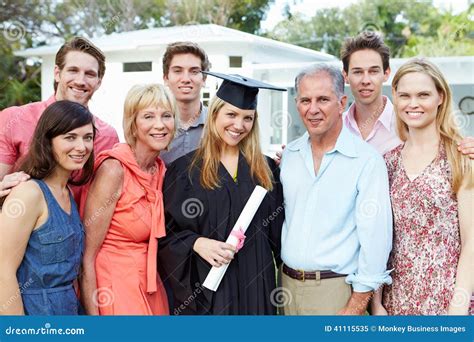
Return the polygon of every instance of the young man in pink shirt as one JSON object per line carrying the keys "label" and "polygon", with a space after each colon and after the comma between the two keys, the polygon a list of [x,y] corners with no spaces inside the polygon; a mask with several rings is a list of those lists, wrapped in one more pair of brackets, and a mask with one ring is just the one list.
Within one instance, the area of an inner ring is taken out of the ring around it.
{"label": "young man in pink shirt", "polygon": [[[38,121],[46,107],[58,100],[67,100],[77,102],[87,107],[90,99],[96,90],[100,87],[105,71],[105,56],[101,51],[85,38],[76,37],[62,46],[56,55],[54,73],[54,86],[55,94],[45,101],[37,102],[21,106],[9,107],[0,112],[0,197],[8,195],[10,189],[21,181],[27,180],[29,176],[21,172],[15,172],[28,151],[32,136]],[[119,141],[118,136],[114,128],[95,116],[95,123],[97,130],[97,134],[94,144],[94,150],[95,154],[110,148]]]}
{"label": "young man in pink shirt", "polygon": [[[349,84],[355,101],[343,115],[344,123],[349,130],[370,144],[382,154],[384,154],[399,145],[401,141],[396,132],[394,110],[390,99],[382,94],[383,83],[388,80],[390,74],[389,57],[389,48],[384,43],[382,38],[374,32],[363,32],[357,36],[346,40],[341,50],[341,59],[343,63],[343,73],[346,83]],[[468,136],[459,144],[459,149],[463,154],[467,154],[474,160],[474,138]]]}

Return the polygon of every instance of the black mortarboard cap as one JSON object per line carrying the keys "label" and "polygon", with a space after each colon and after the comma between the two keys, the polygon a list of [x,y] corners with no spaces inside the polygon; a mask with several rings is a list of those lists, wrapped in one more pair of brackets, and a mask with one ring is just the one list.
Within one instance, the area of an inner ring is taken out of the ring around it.
{"label": "black mortarboard cap", "polygon": [[215,72],[203,71],[203,73],[220,78],[224,80],[217,91],[216,95],[221,99],[241,109],[255,109],[257,105],[257,95],[260,88],[273,90],[286,91],[285,88],[278,87],[256,80],[236,74],[231,74],[229,75]]}

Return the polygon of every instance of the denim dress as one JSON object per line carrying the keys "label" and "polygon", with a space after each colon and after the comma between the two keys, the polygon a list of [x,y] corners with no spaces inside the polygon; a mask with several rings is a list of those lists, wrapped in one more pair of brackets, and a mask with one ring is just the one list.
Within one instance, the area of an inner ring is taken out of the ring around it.
{"label": "denim dress", "polygon": [[79,303],[72,283],[78,278],[82,258],[84,243],[84,231],[74,199],[70,192],[71,211],[69,215],[61,208],[48,187],[42,180],[33,179],[42,190],[48,209],[48,220],[42,225],[33,231],[28,242],[23,260],[17,272],[17,277],[23,302],[24,310],[26,315],[78,315]]}

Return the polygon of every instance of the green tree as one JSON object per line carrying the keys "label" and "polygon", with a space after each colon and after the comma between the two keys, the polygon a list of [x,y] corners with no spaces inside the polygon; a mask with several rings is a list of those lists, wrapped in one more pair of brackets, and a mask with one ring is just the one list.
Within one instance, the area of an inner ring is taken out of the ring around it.
{"label": "green tree", "polygon": [[1,9],[0,13],[0,109],[13,105],[20,105],[25,103],[39,100],[41,92],[40,85],[40,67],[39,63],[28,63],[22,58],[14,56],[13,51],[33,46],[33,32],[36,32],[40,26],[39,16],[34,12],[40,2],[34,1],[24,1],[0,0]]}
{"label": "green tree", "polygon": [[287,19],[279,23],[272,31],[267,33],[269,37],[305,47],[326,52],[339,57],[341,45],[346,37],[354,36],[365,29],[379,31],[384,35],[386,43],[390,46],[392,57],[401,57],[419,54],[432,55],[472,55],[472,28],[472,8],[459,15],[454,15],[449,12],[442,12],[432,5],[432,1],[418,1],[362,0],[343,9],[335,8],[318,10],[312,18],[306,19],[302,15],[287,14]]}
{"label": "green tree", "polygon": [[403,57],[410,57],[419,55],[426,56],[470,56],[474,55],[474,5],[471,5],[469,9],[457,15],[448,12],[440,16],[440,23],[433,35],[421,34],[413,34],[410,30],[406,30],[407,43],[403,51]]}
{"label": "green tree", "polygon": [[273,0],[167,0],[166,5],[167,11],[165,17],[166,24],[170,26],[190,24],[206,24],[210,23],[228,27],[251,33],[256,33],[260,28],[260,23]]}
{"label": "green tree", "polygon": [[61,42],[77,35],[93,38],[112,33],[166,26],[214,23],[253,33],[258,32],[262,20],[272,0],[107,0],[54,0],[50,1],[38,0],[0,0],[0,50],[1,54],[0,73],[0,109],[9,106],[22,104],[40,99],[40,66],[38,62],[32,63],[21,58],[14,56],[13,51],[53,43]]}
{"label": "green tree", "polygon": [[354,25],[351,20],[346,17],[344,12],[337,8],[324,9],[319,10],[314,17],[309,20],[305,19],[301,14],[297,14],[291,15],[290,19],[285,20],[279,23],[269,35],[269,37],[275,39],[287,42],[304,47],[324,52],[335,55],[339,54],[341,44],[347,35],[346,33],[355,30]]}

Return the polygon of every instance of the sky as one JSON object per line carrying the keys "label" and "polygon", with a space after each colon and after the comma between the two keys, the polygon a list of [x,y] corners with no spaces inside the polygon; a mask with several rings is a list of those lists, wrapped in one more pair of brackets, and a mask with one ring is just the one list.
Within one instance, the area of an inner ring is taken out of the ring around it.
{"label": "sky", "polygon": [[[294,14],[298,12],[306,14],[308,17],[312,17],[316,11],[323,8],[336,7],[346,7],[351,4],[357,2],[357,0],[337,0],[337,5],[331,4],[332,1],[324,0],[275,0],[268,11],[266,20],[261,22],[261,27],[263,31],[269,31],[279,22],[284,19],[282,12],[288,2],[290,4],[291,12]],[[455,13],[460,12],[468,8],[469,1],[474,1],[472,0],[434,0],[433,2],[437,7],[447,9],[451,6]],[[399,1],[401,0],[394,0]]]}

